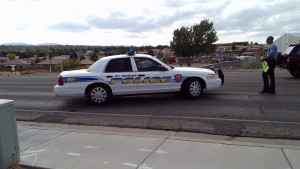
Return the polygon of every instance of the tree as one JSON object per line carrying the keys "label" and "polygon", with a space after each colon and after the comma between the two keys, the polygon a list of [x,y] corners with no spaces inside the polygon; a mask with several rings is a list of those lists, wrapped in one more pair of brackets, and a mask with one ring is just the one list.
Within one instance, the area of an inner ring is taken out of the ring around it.
{"label": "tree", "polygon": [[78,60],[78,56],[76,52],[75,51],[71,53],[70,58],[70,59],[77,60]]}
{"label": "tree", "polygon": [[216,47],[213,43],[217,41],[218,40],[217,33],[214,29],[213,26],[213,22],[209,22],[209,20],[207,19],[203,19],[199,24],[195,24],[189,28],[187,27],[181,27],[180,29],[176,29],[173,34],[173,41],[171,41],[171,47],[177,56],[186,57],[188,66],[191,66],[192,61],[194,56],[198,55],[207,54],[211,53],[211,52],[215,51]]}
{"label": "tree", "polygon": [[232,50],[236,50],[237,49],[235,44],[232,44],[231,49]]}
{"label": "tree", "polygon": [[36,56],[35,63],[37,63],[41,62],[41,60],[38,56],[37,58]]}
{"label": "tree", "polygon": [[16,54],[12,53],[8,53],[7,56],[9,60],[14,60],[16,58]]}
{"label": "tree", "polygon": [[52,59],[55,55],[55,51],[53,49],[49,48],[46,53],[46,54],[48,57],[50,61],[50,66],[49,67],[50,75],[52,72],[52,67],[51,69],[52,65]]}
{"label": "tree", "polygon": [[157,58],[160,60],[162,60],[164,57],[165,56],[163,52],[159,51],[157,54]]}
{"label": "tree", "polygon": [[85,58],[85,56],[81,56],[80,55],[79,60],[84,60]]}
{"label": "tree", "polygon": [[171,41],[171,47],[175,54],[181,57],[186,57],[188,60],[188,66],[191,62],[191,57],[193,56],[192,49],[191,32],[190,28],[186,27],[181,27],[180,29],[176,29],[173,34],[173,41]]}
{"label": "tree", "polygon": [[154,56],[154,51],[152,49],[148,49],[150,50],[147,50],[147,54],[153,56]]}
{"label": "tree", "polygon": [[64,61],[60,64],[55,65],[55,70],[57,71],[61,71],[59,70],[63,71],[79,69],[80,68],[80,64],[78,60],[70,59],[68,59]]}
{"label": "tree", "polygon": [[98,57],[96,53],[93,53],[91,56],[90,60],[91,60],[95,62],[98,60]]}

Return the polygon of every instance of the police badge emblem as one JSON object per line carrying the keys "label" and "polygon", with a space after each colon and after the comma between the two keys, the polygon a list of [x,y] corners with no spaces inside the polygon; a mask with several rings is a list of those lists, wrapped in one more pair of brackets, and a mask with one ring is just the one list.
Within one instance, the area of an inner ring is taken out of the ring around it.
{"label": "police badge emblem", "polygon": [[182,78],[182,75],[178,74],[174,75],[174,77],[176,82],[180,82]]}

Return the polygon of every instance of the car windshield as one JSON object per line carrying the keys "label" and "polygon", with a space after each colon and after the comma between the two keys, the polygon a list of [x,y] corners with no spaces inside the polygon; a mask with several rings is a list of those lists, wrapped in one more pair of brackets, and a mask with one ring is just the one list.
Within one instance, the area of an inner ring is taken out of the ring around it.
{"label": "car windshield", "polygon": [[169,65],[164,63],[158,59],[153,57],[154,61],[155,60],[161,64],[169,68],[173,68],[171,69],[175,68]]}
{"label": "car windshield", "polygon": [[291,46],[287,48],[283,53],[283,55],[289,55],[292,50],[293,50],[295,46]]}

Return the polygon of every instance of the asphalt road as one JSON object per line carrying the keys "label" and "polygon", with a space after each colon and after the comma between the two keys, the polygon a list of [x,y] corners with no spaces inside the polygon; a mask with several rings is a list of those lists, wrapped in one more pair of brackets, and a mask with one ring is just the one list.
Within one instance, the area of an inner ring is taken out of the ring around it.
{"label": "asphalt road", "polygon": [[225,77],[225,84],[220,88],[213,91],[205,92],[201,98],[193,100],[181,98],[175,94],[166,94],[134,96],[118,97],[113,99],[109,105],[99,106],[90,104],[87,99],[81,98],[62,98],[56,97],[53,93],[53,87],[56,83],[57,79],[57,75],[24,76],[0,76],[0,99],[15,99],[15,107],[17,120],[26,121],[91,125],[155,129],[197,132],[235,136],[263,137],[272,138],[283,138],[300,139],[300,79],[295,79],[285,70],[276,70],[276,84],[277,94],[257,94],[262,88],[262,82],[261,71],[224,71]]}

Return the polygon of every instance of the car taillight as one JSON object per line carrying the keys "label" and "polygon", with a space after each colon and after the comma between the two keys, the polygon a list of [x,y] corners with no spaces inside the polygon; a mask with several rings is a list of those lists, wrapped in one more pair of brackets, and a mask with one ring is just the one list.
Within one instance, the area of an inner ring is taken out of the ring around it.
{"label": "car taillight", "polygon": [[58,77],[58,85],[63,85],[64,83],[63,84],[63,79],[61,75]]}
{"label": "car taillight", "polygon": [[290,61],[290,57],[288,56],[287,56],[287,63],[288,65]]}

